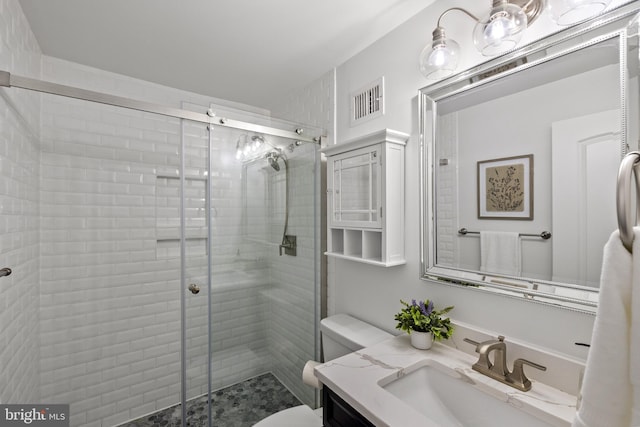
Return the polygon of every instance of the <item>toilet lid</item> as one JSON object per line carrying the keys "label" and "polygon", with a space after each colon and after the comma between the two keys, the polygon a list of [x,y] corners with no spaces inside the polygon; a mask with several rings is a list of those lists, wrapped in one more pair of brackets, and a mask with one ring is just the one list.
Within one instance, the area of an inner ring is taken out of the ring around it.
{"label": "toilet lid", "polygon": [[322,418],[317,415],[309,406],[304,405],[300,405],[276,413],[264,419],[253,426],[254,427],[322,427],[323,425]]}

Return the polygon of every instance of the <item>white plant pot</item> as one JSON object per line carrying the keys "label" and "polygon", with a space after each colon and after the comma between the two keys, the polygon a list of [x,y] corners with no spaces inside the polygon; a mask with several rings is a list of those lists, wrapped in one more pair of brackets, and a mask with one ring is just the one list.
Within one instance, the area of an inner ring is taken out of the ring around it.
{"label": "white plant pot", "polygon": [[430,332],[423,332],[413,331],[409,334],[412,346],[418,349],[426,350],[431,348],[433,341],[433,334]]}

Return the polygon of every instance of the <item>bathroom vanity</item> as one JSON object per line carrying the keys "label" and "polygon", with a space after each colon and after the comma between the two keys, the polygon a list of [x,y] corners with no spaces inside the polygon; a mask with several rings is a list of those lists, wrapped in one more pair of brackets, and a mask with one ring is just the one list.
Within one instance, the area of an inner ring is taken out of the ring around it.
{"label": "bathroom vanity", "polygon": [[[569,427],[576,413],[576,395],[535,379],[534,369],[525,369],[533,384],[531,391],[523,392],[478,373],[470,368],[479,358],[464,351],[475,351],[473,346],[463,343],[461,334],[450,345],[469,346],[463,351],[438,342],[429,350],[417,350],[410,345],[408,336],[404,334],[316,367],[315,374],[324,385],[324,426],[434,426],[467,425],[496,427],[517,425],[521,427]],[[507,347],[518,357],[526,350],[529,358],[543,361],[548,367],[545,378],[566,377],[566,371],[573,371],[576,378],[569,378],[566,384],[561,386],[576,392],[580,365],[566,367],[574,362],[548,355],[508,342]],[[509,356],[509,368],[514,359]]]}
{"label": "bathroom vanity", "polygon": [[345,426],[354,427],[374,427],[374,425],[338,395],[327,387],[323,387],[322,395],[323,397],[323,421],[325,427],[341,427]]}

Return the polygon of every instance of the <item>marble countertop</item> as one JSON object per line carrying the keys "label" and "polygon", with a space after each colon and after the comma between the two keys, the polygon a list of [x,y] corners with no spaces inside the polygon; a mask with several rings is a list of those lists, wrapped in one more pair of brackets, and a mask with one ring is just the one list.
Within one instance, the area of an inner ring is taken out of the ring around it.
{"label": "marble countertop", "polygon": [[399,378],[428,363],[437,363],[452,369],[460,379],[519,409],[536,415],[552,426],[569,427],[576,412],[576,396],[532,380],[533,385],[530,391],[522,392],[470,369],[478,358],[436,342],[430,350],[418,350],[411,346],[407,335],[403,334],[362,350],[347,355],[315,367],[316,377],[364,416],[377,426],[440,426],[437,420],[432,420],[388,392],[380,384],[385,385],[395,378]]}

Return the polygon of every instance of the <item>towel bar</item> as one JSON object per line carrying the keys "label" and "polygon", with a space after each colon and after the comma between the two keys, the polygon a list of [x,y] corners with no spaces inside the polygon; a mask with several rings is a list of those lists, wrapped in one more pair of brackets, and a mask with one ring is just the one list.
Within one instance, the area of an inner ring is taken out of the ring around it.
{"label": "towel bar", "polygon": [[[537,234],[519,233],[519,236],[524,237],[539,237],[545,240],[546,240],[552,237],[551,233],[547,231],[544,231],[539,234]],[[480,232],[478,231],[472,231],[466,229],[466,228],[462,228],[458,230],[458,234],[464,235],[471,234],[480,234]]]}
{"label": "towel bar", "polygon": [[636,203],[640,205],[640,171],[636,171],[636,167],[640,162],[640,151],[634,151],[628,153],[621,162],[618,173],[616,192],[616,202],[618,226],[620,234],[620,238],[625,248],[631,253],[634,237],[633,227],[636,223],[637,217],[637,210],[632,212],[630,206],[631,175],[635,175],[636,183]]}

